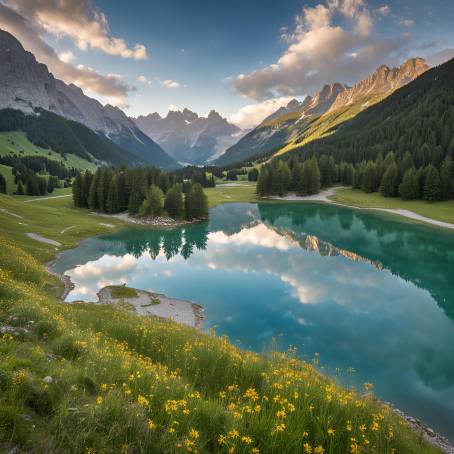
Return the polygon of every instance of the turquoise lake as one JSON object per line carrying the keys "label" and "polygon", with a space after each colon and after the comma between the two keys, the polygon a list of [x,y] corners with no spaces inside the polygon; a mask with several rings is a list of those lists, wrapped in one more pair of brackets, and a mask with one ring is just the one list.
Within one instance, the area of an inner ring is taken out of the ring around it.
{"label": "turquoise lake", "polygon": [[360,388],[364,382],[371,382],[378,397],[393,404],[408,414],[421,419],[434,429],[454,440],[454,232],[409,222],[394,215],[312,203],[265,203],[261,204],[224,204],[210,211],[210,222],[173,229],[128,228],[112,234],[86,239],[76,248],[63,253],[55,265],[56,270],[68,274],[75,285],[66,300],[97,301],[96,292],[105,285],[125,283],[129,286],[163,293],[169,296],[193,301],[203,306],[206,318],[204,328],[214,327],[244,348],[261,351],[276,347],[284,350],[291,346],[296,347],[301,356],[311,359],[317,354],[325,372],[337,376],[343,384]]}

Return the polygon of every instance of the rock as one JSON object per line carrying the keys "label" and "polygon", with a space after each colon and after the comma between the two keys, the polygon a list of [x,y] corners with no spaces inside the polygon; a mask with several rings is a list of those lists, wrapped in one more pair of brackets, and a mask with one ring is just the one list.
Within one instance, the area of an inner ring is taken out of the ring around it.
{"label": "rock", "polygon": [[31,422],[32,421],[32,417],[30,415],[26,414],[22,414],[21,417],[24,421],[29,422]]}
{"label": "rock", "polygon": [[48,384],[52,383],[53,382],[53,378],[51,376],[47,376],[43,378],[43,381]]}

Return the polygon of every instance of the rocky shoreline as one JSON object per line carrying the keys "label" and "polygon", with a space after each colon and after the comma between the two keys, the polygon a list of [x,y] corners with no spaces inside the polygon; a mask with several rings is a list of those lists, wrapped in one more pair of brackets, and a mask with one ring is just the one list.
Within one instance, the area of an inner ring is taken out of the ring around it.
{"label": "rocky shoreline", "polygon": [[190,224],[193,224],[205,221],[207,219],[195,219],[190,221],[182,219],[178,220],[168,217],[161,216],[157,216],[152,218],[146,218],[131,216],[127,212],[115,214],[110,214],[94,212],[89,212],[91,214],[102,217],[118,219],[124,222],[137,225],[160,227],[173,227]]}

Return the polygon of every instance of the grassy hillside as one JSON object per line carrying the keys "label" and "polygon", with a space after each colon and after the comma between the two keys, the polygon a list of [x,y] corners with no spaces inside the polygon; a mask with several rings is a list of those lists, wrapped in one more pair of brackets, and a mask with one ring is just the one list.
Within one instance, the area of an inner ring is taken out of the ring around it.
{"label": "grassy hillside", "polygon": [[310,363],[298,360],[293,353],[260,355],[239,350],[225,339],[164,320],[140,317],[114,307],[85,304],[61,304],[56,296],[62,284],[45,271],[42,263],[55,253],[54,247],[26,238],[25,232],[35,232],[58,241],[70,248],[79,238],[107,229],[98,223],[106,220],[66,207],[68,199],[49,199],[26,204],[18,197],[0,196],[0,206],[8,211],[0,213],[0,324],[5,327],[0,338],[0,449],[8,450],[15,447],[30,453],[54,452],[59,453],[207,452],[272,453],[299,452],[330,453],[367,452],[436,453],[406,427],[406,423],[386,408],[378,406],[369,393],[360,394],[341,388],[317,372],[317,359]]}
{"label": "grassy hillside", "polygon": [[35,145],[28,140],[24,132],[17,131],[11,132],[0,132],[0,156],[12,155],[25,156],[43,156],[43,157],[61,162],[68,168],[74,167],[81,170],[96,170],[96,164],[74,154],[68,154],[65,159],[59,154],[48,148],[46,149]]}

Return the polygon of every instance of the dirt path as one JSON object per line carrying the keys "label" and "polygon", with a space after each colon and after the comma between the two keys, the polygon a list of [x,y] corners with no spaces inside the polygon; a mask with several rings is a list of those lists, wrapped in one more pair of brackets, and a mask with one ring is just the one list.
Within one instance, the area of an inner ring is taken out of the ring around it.
{"label": "dirt path", "polygon": [[57,241],[50,239],[34,233],[26,233],[26,235],[30,238],[43,243],[49,244],[55,246],[61,246],[61,243]]}
{"label": "dirt path", "polygon": [[394,208],[364,207],[359,207],[344,204],[334,201],[329,198],[334,195],[337,188],[330,188],[317,194],[308,196],[298,196],[295,194],[291,194],[284,197],[273,196],[268,198],[274,200],[297,201],[318,201],[340,206],[363,210],[371,210],[384,212],[399,215],[414,220],[449,229],[454,229],[454,224],[436,220],[421,215],[410,210]]}
{"label": "dirt path", "polygon": [[53,196],[45,197],[41,197],[25,200],[24,203],[34,202],[39,201],[52,199],[61,198],[70,197],[73,195],[71,194],[66,194],[64,195]]}

